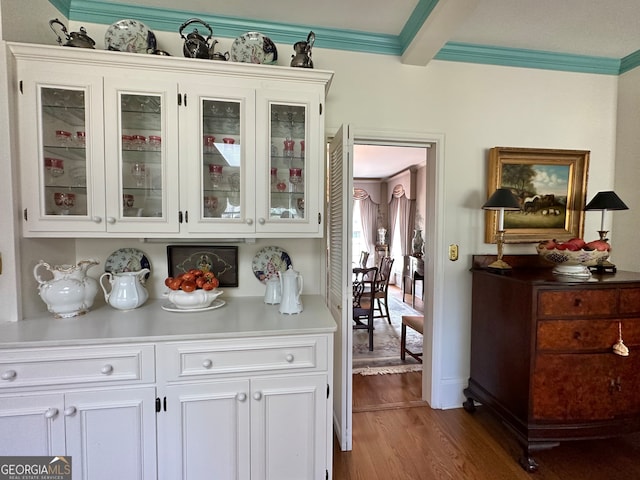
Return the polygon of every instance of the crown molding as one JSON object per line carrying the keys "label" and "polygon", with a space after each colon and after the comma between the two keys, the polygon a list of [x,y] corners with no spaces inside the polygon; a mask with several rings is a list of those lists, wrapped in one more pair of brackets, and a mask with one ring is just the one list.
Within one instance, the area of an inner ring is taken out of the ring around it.
{"label": "crown molding", "polygon": [[610,75],[619,75],[621,61],[613,58],[566,54],[542,51],[467,44],[463,43],[449,42],[433,57],[439,60],[486,64],[527,68],[532,68],[583,73],[592,73]]}
{"label": "crown molding", "polygon": [[[399,35],[379,34],[348,30],[321,28],[309,25],[294,25],[283,23],[254,21],[233,17],[204,15],[185,11],[135,6],[102,0],[49,0],[51,4],[70,20],[109,25],[123,18],[135,18],[155,31],[175,31],[177,36],[180,27],[186,20],[195,16],[212,26],[216,37],[235,38],[248,31],[260,31],[277,43],[292,44],[306,38],[311,29],[316,36],[315,46],[328,49],[399,56],[411,42],[419,29],[429,16],[439,0],[420,0]],[[575,72],[611,75],[619,75],[640,66],[640,50],[621,59],[558,53],[541,51],[449,42],[434,56],[437,60]]]}

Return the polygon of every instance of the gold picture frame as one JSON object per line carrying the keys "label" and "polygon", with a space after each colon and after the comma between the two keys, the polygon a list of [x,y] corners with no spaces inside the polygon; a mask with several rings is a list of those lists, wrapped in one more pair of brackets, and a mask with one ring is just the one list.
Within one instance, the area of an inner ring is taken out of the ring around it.
{"label": "gold picture frame", "polygon": [[[489,150],[489,169],[487,189],[487,198],[497,189],[502,187],[510,188],[521,204],[521,211],[505,211],[504,217],[505,243],[534,243],[548,239],[567,240],[574,237],[582,238],[584,225],[584,212],[590,150],[572,150],[502,147],[494,147]],[[497,225],[497,211],[486,210],[485,215],[485,243],[496,243]]]}

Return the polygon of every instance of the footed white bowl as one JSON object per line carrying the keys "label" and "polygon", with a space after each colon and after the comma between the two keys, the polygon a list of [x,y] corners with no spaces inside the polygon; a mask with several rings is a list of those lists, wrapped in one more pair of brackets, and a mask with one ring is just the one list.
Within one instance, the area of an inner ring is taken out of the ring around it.
{"label": "footed white bowl", "polygon": [[591,275],[588,267],[600,265],[609,257],[610,251],[590,250],[582,250],[574,251],[568,250],[548,249],[539,244],[536,248],[539,255],[546,260],[557,265],[553,269],[554,273],[562,275],[581,276],[587,277]]}
{"label": "footed white bowl", "polygon": [[200,309],[209,307],[214,300],[224,292],[222,290],[216,289],[208,291],[202,289],[198,289],[192,292],[187,292],[180,290],[171,290],[164,294],[168,299],[176,308],[185,310],[194,309]]}

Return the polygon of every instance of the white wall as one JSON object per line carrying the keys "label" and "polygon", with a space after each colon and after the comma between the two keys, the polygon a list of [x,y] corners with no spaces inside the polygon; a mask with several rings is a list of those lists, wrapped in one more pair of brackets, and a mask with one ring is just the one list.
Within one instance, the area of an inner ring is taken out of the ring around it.
{"label": "white wall", "polygon": [[[445,142],[441,147],[445,182],[443,191],[444,245],[455,243],[460,246],[460,261],[446,263],[442,283],[445,307],[444,318],[436,319],[442,326],[443,356],[440,360],[441,407],[460,406],[462,388],[466,383],[469,369],[470,283],[470,255],[482,253],[495,253],[495,245],[484,244],[484,216],[480,207],[486,198],[487,151],[494,146],[583,149],[592,151],[587,192],[589,198],[597,191],[613,188],[618,77],[436,61],[425,67],[403,66],[396,57],[327,50],[314,48],[315,68],[333,70],[335,77],[328,97],[326,124],[328,131],[335,131],[342,123],[351,123],[356,130],[414,131],[442,136]],[[161,47],[179,55],[182,42],[175,32],[157,32]],[[82,240],[76,244],[77,258],[91,253],[94,248],[103,254],[116,246]],[[314,276],[319,256],[302,251],[305,274]],[[585,236],[599,228],[599,215],[586,214]],[[87,32],[99,43],[104,34],[105,26],[87,25]],[[532,245],[508,245],[506,253],[534,253]],[[277,46],[285,58],[290,46]],[[242,264],[247,265],[252,253],[248,251]],[[322,250],[321,244],[313,244],[308,248]],[[446,258],[445,248],[436,254]],[[152,262],[161,262],[159,252]],[[79,26],[71,23],[70,30],[75,31]],[[635,88],[628,95],[638,94]]]}
{"label": "white wall", "polygon": [[625,211],[607,212],[605,219],[605,229],[609,229],[612,248],[611,260],[621,270],[640,271],[640,257],[638,253],[638,224],[640,205],[640,67],[620,76],[619,87],[617,140],[616,159],[615,191],[630,209]]}

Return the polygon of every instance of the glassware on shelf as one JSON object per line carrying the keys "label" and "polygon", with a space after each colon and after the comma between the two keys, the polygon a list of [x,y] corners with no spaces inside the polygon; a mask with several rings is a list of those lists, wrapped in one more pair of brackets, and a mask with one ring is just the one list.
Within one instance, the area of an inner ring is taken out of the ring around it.
{"label": "glassware on shelf", "polygon": [[234,192],[238,192],[240,189],[240,174],[236,172],[229,176],[229,182],[230,190]]}
{"label": "glassware on shelf", "polygon": [[223,142],[226,144],[235,144],[235,139],[230,137],[225,137],[224,139],[223,137]]}
{"label": "glassware on shelf", "polygon": [[211,135],[204,135],[203,138],[203,149],[204,153],[213,153],[216,151],[215,144],[215,136]]}
{"label": "glassware on shelf", "polygon": [[60,159],[48,157],[44,158],[45,169],[50,178],[53,179],[58,177],[64,174],[64,160]]}
{"label": "glassware on shelf", "polygon": [[71,132],[64,130],[56,130],[56,139],[58,146],[67,147],[71,145],[73,140]]}
{"label": "glassware on shelf", "polygon": [[148,138],[148,145],[150,150],[155,151],[160,151],[161,147],[161,140],[162,142],[161,136],[157,135],[150,135]]}
{"label": "glassware on shelf", "polygon": [[131,135],[123,135],[121,136],[122,140],[122,148],[125,150],[131,149],[133,145],[133,140]]}
{"label": "glassware on shelf", "polygon": [[294,155],[294,151],[295,141],[287,137],[284,141],[284,145],[283,156],[288,157],[293,157]]}
{"label": "glassware on shelf", "polygon": [[75,194],[67,192],[54,192],[54,202],[56,206],[62,215],[68,215],[70,211],[75,205]]}
{"label": "glassware on shelf", "polygon": [[86,146],[86,132],[84,131],[77,131],[76,134],[76,140],[77,146],[81,147],[82,148]]}
{"label": "glassware on shelf", "polygon": [[215,188],[219,186],[222,180],[223,174],[223,165],[211,164],[209,166],[209,174],[211,181],[213,187]]}
{"label": "glassware on shelf", "polygon": [[136,150],[137,150],[141,151],[146,149],[146,137],[143,135],[133,135],[132,138],[132,144]]}
{"label": "glassware on shelf", "polygon": [[271,172],[270,176],[271,180],[270,181],[272,191],[275,187],[276,188],[278,182],[277,171],[278,169],[275,167],[271,167],[270,173]]}
{"label": "glassware on shelf", "polygon": [[274,157],[278,156],[278,150],[275,144],[272,143],[271,146],[271,156]]}
{"label": "glassware on shelf", "polygon": [[135,200],[135,199],[134,195],[128,194],[123,194],[123,206],[125,209],[133,207]]}
{"label": "glassware on shelf", "polygon": [[137,187],[143,187],[145,184],[145,182],[147,175],[146,163],[133,163],[131,167],[131,174],[135,181]]}
{"label": "glassware on shelf", "polygon": [[297,192],[298,188],[298,184],[299,186],[302,182],[302,169],[300,168],[291,168],[289,169],[290,177],[289,175],[289,180],[292,185],[292,190]]}
{"label": "glassware on shelf", "polygon": [[305,142],[306,141],[302,140],[300,142],[300,158],[304,159],[305,157]]}
{"label": "glassware on shelf", "polygon": [[85,167],[78,166],[71,168],[69,173],[72,181],[72,185],[75,187],[82,187],[86,186],[86,171]]}
{"label": "glassware on shelf", "polygon": [[214,196],[205,196],[203,199],[204,207],[207,213],[208,217],[216,216],[216,212],[218,208],[219,204],[218,197]]}

